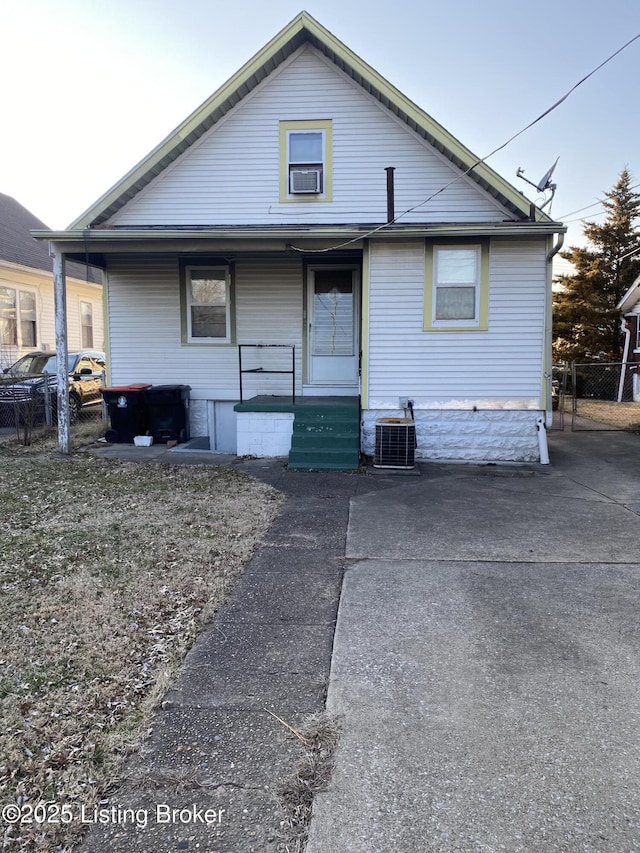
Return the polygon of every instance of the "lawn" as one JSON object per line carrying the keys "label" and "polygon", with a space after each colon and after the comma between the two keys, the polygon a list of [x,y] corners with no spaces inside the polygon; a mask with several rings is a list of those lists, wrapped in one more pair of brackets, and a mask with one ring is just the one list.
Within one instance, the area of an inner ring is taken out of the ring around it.
{"label": "lawn", "polygon": [[[148,728],[151,712],[201,628],[225,598],[280,505],[280,494],[231,468],[125,464],[78,453],[65,459],[49,451],[0,446],[0,488],[2,492],[2,532],[0,536],[0,707],[0,804],[19,805],[24,815],[44,800],[75,816],[82,805],[92,807],[115,784],[127,755],[136,748]],[[76,819],[57,823],[3,824],[4,849],[68,850],[77,838],[81,827]]]}
{"label": "lawn", "polygon": [[[617,402],[586,398],[578,398],[576,402],[576,415],[613,428],[624,429],[640,430],[640,403],[634,402]],[[571,400],[567,400],[565,407],[566,412],[571,413]]]}

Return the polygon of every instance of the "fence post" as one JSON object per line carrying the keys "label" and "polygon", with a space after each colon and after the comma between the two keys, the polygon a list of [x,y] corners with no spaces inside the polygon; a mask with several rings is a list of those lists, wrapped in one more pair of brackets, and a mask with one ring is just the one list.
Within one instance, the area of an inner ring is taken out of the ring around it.
{"label": "fence post", "polygon": [[[103,394],[101,394],[102,399],[101,403],[102,417],[103,424],[106,426],[108,422],[108,409],[106,403],[105,398]],[[106,370],[101,371],[101,387],[106,389]]]}
{"label": "fence post", "polygon": [[51,427],[53,419],[52,417],[51,390],[49,382],[49,373],[44,373],[44,398],[45,418],[45,422],[48,427]]}

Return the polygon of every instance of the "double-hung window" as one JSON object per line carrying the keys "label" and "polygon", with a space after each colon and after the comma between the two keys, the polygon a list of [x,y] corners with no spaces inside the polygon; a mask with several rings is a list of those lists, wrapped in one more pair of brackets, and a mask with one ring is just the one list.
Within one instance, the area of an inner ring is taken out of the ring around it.
{"label": "double-hung window", "polygon": [[94,345],[93,340],[93,324],[92,305],[90,302],[80,301],[81,344],[83,349],[92,349]]}
{"label": "double-hung window", "polygon": [[427,246],[425,302],[425,329],[478,330],[487,329],[488,274],[488,245],[484,243],[474,244],[452,244]]}
{"label": "double-hung window", "polygon": [[184,266],[184,306],[186,318],[186,342],[207,344],[216,343],[230,343],[232,338],[231,295],[229,266],[213,265]]}
{"label": "double-hung window", "polygon": [[280,121],[280,201],[328,201],[331,197],[331,153],[332,141],[330,120],[308,121]]}
{"label": "double-hung window", "polygon": [[6,287],[1,287],[0,292],[0,345],[20,347],[37,347],[37,332],[36,323],[37,317],[35,293]]}

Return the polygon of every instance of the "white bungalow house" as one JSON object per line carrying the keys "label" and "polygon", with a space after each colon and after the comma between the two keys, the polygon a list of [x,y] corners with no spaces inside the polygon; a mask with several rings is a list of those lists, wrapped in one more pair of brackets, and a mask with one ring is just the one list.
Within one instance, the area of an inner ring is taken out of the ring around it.
{"label": "white bungalow house", "polygon": [[[0,369],[6,368],[27,352],[35,350],[55,350],[55,325],[53,267],[47,244],[33,239],[29,230],[47,228],[40,220],[16,200],[8,195],[0,193]],[[88,349],[101,349],[103,341],[103,307],[101,273],[83,263],[69,263],[66,284],[68,341],[71,350]]]}
{"label": "white bungalow house", "polygon": [[618,402],[629,401],[640,402],[640,276],[633,283],[617,305],[617,309],[621,315],[621,330],[624,336],[624,343],[621,374],[618,390]]}
{"label": "white bungalow house", "polygon": [[208,436],[210,449],[262,456],[290,455],[291,467],[348,468],[358,465],[358,452],[373,454],[378,419],[414,412],[419,460],[538,460],[541,449],[540,426],[550,411],[551,259],[564,226],[550,219],[309,15],[303,11],[154,150],[64,232],[39,232],[65,260],[89,259],[106,270],[110,383],[188,384],[191,389],[191,436]]}

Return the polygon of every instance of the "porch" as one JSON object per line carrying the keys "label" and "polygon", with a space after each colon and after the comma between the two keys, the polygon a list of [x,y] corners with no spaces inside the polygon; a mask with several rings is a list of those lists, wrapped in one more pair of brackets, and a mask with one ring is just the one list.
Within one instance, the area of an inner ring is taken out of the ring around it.
{"label": "porch", "polygon": [[234,406],[237,417],[237,456],[275,457],[287,456],[289,469],[306,470],[358,470],[360,450],[360,409],[358,396],[309,396],[305,397],[258,395]]}

